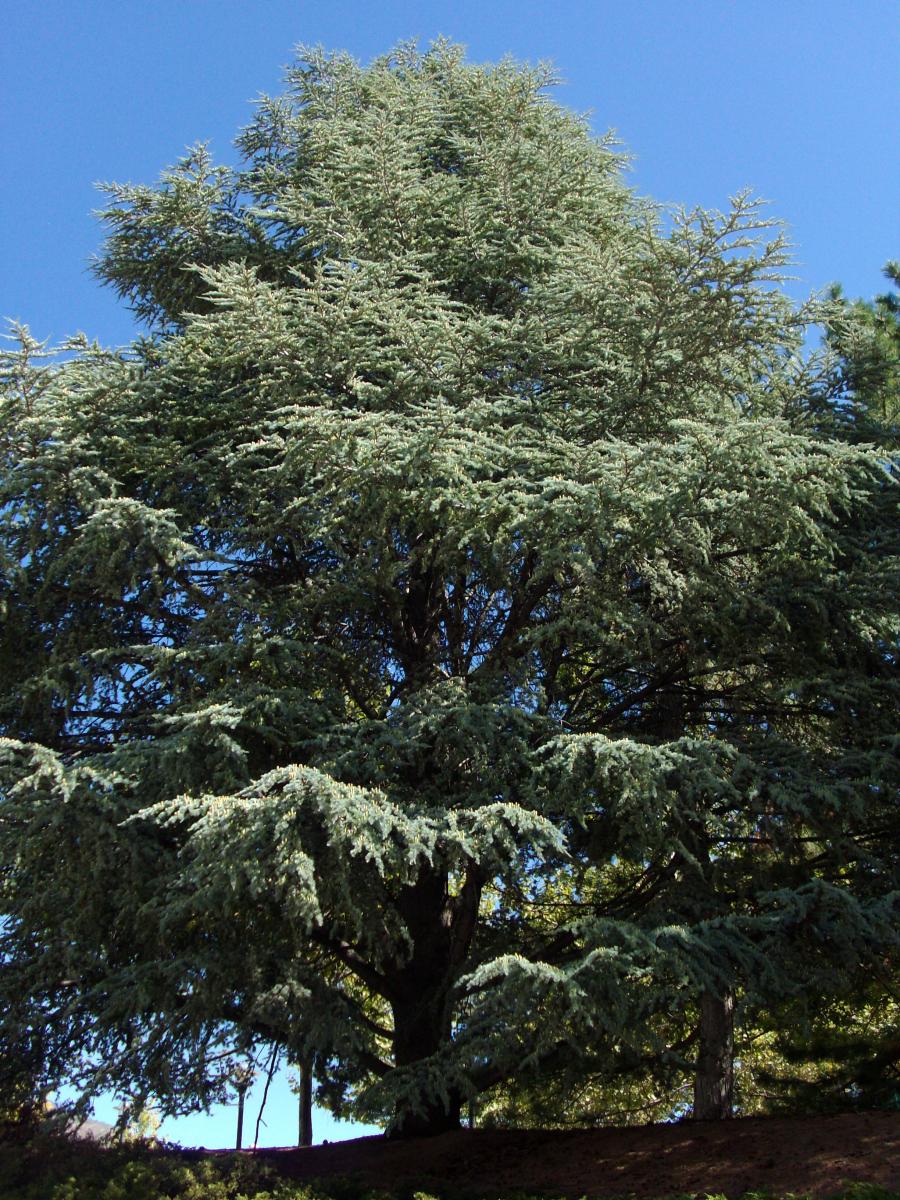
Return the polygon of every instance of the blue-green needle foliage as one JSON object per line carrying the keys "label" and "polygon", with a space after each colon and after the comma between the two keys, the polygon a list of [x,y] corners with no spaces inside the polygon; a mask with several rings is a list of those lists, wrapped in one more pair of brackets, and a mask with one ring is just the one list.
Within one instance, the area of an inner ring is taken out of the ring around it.
{"label": "blue-green needle foliage", "polygon": [[868,535],[866,514],[885,489],[885,454],[829,437],[810,415],[823,380],[799,355],[806,321],[778,289],[784,242],[746,196],[724,214],[665,212],[627,189],[615,148],[549,99],[546,69],[466,65],[459,48],[440,42],[424,54],[405,46],[364,69],[346,56],[305,52],[238,139],[239,168],[216,167],[199,147],[152,187],[109,186],[108,242],[96,270],[147,321],[148,337],[121,354],[83,344],[54,359],[24,333],[3,362],[0,687],[4,1046],[37,1083],[66,1079],[184,1110],[222,1094],[233,1054],[276,1042],[295,1060],[313,1053],[326,1098],[411,1132],[453,1125],[466,1098],[521,1075],[645,1052],[659,1013],[667,1025],[706,988],[779,996],[841,976],[895,937],[894,602],[891,555]]}

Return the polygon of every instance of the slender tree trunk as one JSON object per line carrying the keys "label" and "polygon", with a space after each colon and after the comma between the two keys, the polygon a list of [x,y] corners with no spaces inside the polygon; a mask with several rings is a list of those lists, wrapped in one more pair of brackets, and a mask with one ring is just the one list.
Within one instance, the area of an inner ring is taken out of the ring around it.
{"label": "slender tree trunk", "polygon": [[721,996],[709,991],[703,991],[700,1003],[699,1048],[694,1081],[693,1120],[719,1120],[731,1117],[733,1108],[734,992],[727,989]]}
{"label": "slender tree trunk", "polygon": [[299,1065],[299,1127],[298,1146],[307,1147],[313,1145],[312,1104],[312,1061],[308,1058],[304,1058]]}
{"label": "slender tree trunk", "polygon": [[238,1099],[237,1124],[236,1141],[236,1150],[241,1150],[242,1145],[245,1099],[246,1091],[246,1086],[238,1085],[237,1089]]}

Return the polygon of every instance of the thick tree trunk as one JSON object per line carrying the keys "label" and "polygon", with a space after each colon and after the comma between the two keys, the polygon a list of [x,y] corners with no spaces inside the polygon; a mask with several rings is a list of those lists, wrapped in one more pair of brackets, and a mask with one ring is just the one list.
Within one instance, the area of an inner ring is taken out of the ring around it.
{"label": "thick tree trunk", "polygon": [[719,1120],[731,1117],[733,1108],[734,992],[727,989],[721,996],[709,991],[703,991],[700,1002],[699,1049],[694,1081],[693,1120]]}
{"label": "thick tree trunk", "polygon": [[[393,1056],[397,1068],[411,1068],[450,1047],[452,1027],[452,989],[457,970],[466,957],[475,932],[482,882],[477,864],[470,862],[461,888],[451,895],[447,873],[424,867],[415,883],[406,889],[399,906],[412,943],[412,953],[402,966],[390,974],[390,999],[394,1021]],[[446,1098],[434,1095],[423,1078],[422,1103],[398,1108],[390,1132],[393,1137],[429,1136],[460,1128],[463,1096],[454,1090]]]}
{"label": "thick tree trunk", "polygon": [[303,1147],[310,1147],[313,1143],[312,1108],[312,1063],[310,1059],[306,1058],[299,1063],[299,1115],[298,1146]]}
{"label": "thick tree trunk", "polygon": [[[451,1033],[449,1017],[446,1010],[446,991],[442,988],[427,988],[427,981],[422,980],[423,987],[418,992],[395,1002],[393,1006],[394,1026],[394,1059],[397,1067],[414,1067],[416,1063],[428,1058],[448,1045]],[[399,1138],[435,1135],[460,1128],[462,1098],[451,1092],[448,1105],[438,1098],[426,1100],[421,1112],[403,1108],[396,1113],[390,1136]]]}

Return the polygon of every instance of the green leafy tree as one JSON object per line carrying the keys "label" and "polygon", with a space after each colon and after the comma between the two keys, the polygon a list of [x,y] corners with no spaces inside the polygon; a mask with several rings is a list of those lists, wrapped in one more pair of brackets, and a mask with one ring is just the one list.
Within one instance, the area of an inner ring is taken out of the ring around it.
{"label": "green leafy tree", "polygon": [[804,996],[760,1017],[739,1051],[738,1084],[742,1111],[776,1113],[838,1112],[857,1109],[900,1108],[900,1005],[897,998],[896,971],[882,963],[882,970],[854,980],[853,985],[840,993],[820,997]]}
{"label": "green leafy tree", "polygon": [[875,837],[893,803],[889,743],[894,599],[886,561],[868,556],[858,534],[884,471],[877,454],[825,437],[801,418],[815,382],[799,358],[805,320],[777,288],[784,243],[746,196],[726,214],[665,212],[627,190],[612,146],[547,98],[548,70],[464,64],[460,49],[441,42],[424,54],[405,46],[364,69],[344,55],[305,54],[239,138],[240,167],[216,168],[199,148],[152,188],[113,186],[100,274],[148,323],[148,336],[120,354],[82,343],[55,361],[26,333],[3,365],[0,684],[3,997],[11,1038],[40,1030],[46,1076],[158,1100],[163,1113],[205,1104],[224,1091],[234,1058],[266,1042],[313,1066],[333,1107],[383,1119],[404,1135],[453,1127],[468,1096],[585,1061],[598,1073],[638,1059],[701,1002],[739,987],[778,997],[799,988],[798,953],[813,984],[895,937],[896,856]]}

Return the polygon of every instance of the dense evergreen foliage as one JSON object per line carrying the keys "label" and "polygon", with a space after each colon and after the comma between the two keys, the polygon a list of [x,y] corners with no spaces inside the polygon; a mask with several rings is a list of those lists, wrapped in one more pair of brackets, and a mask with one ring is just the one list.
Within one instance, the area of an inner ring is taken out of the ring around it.
{"label": "dense evergreen foliage", "polygon": [[240,167],[215,167],[200,147],[153,187],[111,186],[107,242],[97,270],[148,323],[147,338],[116,354],[83,342],[54,359],[26,333],[3,361],[0,688],[4,1047],[40,1086],[65,1078],[179,1111],[220,1095],[235,1055],[276,1044],[296,1062],[314,1055],[324,1100],[409,1133],[453,1126],[466,1099],[518,1082],[614,1077],[652,1062],[664,1074],[700,1057],[703,1103],[722,1108],[734,997],[751,1012],[810,992],[837,992],[896,945],[898,864],[895,737],[896,556],[880,530],[886,498],[886,455],[833,432],[833,376],[800,354],[807,321],[778,288],[784,242],[746,196],[725,214],[666,212],[628,190],[613,146],[548,99],[546,70],[471,66],[443,42],[422,55],[407,46],[363,69],[345,56],[304,55],[238,140]]}
{"label": "dense evergreen foliage", "polygon": [[[834,1110],[848,1106],[900,1108],[900,958],[890,944],[837,995],[812,996],[763,1017],[763,1038],[777,1053],[759,1066],[759,1080],[772,1107]],[[897,518],[898,449],[900,445],[900,303],[895,290],[877,296],[873,302],[847,302],[838,287],[832,292],[838,304],[829,317],[826,342],[835,353],[830,403],[817,405],[816,420],[831,428],[832,435],[853,442],[874,442],[886,450],[883,461],[889,471],[868,519],[868,554],[896,560],[900,535]],[[884,273],[895,289],[900,279],[900,264],[889,262]],[[898,837],[896,826],[884,829],[885,838]],[[889,650],[896,668],[896,640]]]}

